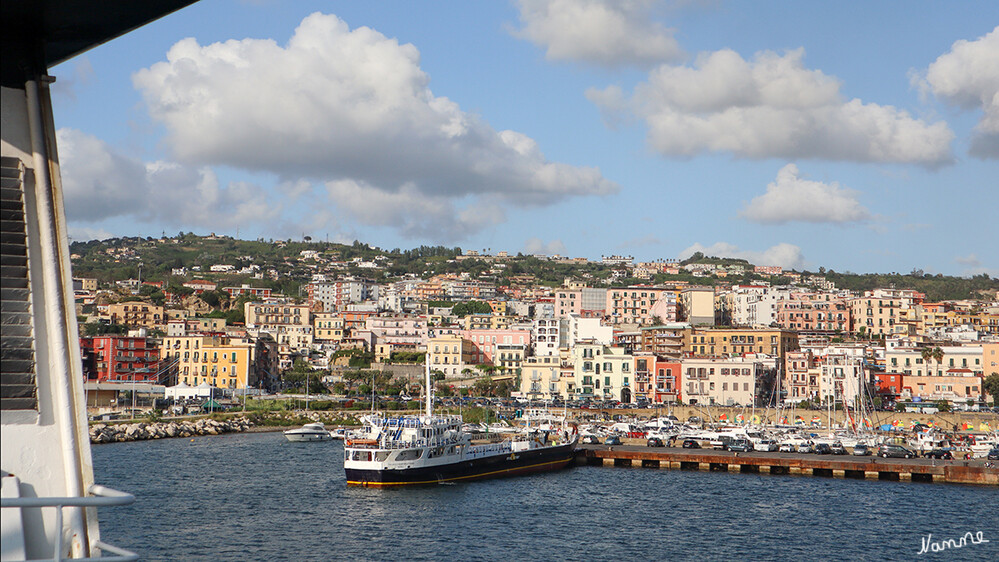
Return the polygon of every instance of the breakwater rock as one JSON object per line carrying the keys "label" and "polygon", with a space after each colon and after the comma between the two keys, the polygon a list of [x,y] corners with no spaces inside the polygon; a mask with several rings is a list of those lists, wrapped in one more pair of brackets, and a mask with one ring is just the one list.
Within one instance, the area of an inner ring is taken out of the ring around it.
{"label": "breakwater rock", "polygon": [[219,421],[207,418],[177,422],[173,421],[148,423],[144,422],[125,424],[96,424],[90,427],[90,439],[92,443],[105,443],[179,437],[190,437],[206,435],[215,435],[234,432],[244,432],[255,424],[245,417],[237,417],[223,421]]}

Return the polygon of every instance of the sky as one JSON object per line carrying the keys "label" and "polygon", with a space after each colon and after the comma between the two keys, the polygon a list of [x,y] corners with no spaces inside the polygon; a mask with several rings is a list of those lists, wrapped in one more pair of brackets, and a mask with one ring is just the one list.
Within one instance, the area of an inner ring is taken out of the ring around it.
{"label": "sky", "polygon": [[579,0],[409,1],[205,0],[54,67],[53,101],[67,214],[72,240],[185,232],[269,239],[357,240],[387,249],[443,244],[470,250],[588,257],[628,255],[640,261],[687,257],[696,251],[789,268],[834,271],[999,276],[999,2],[765,2],[709,0]]}

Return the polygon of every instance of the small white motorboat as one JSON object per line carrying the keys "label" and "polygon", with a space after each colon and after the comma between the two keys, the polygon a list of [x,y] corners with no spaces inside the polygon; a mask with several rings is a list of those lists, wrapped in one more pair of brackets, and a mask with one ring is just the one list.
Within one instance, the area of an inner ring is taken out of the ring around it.
{"label": "small white motorboat", "polygon": [[306,423],[302,428],[294,429],[285,431],[284,435],[288,441],[294,442],[321,441],[331,440],[333,438],[330,431],[326,429],[322,422]]}

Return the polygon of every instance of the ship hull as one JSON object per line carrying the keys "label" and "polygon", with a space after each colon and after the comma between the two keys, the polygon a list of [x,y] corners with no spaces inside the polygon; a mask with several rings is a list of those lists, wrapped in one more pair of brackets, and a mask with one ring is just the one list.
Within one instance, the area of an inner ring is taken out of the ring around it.
{"label": "ship hull", "polygon": [[553,471],[563,469],[572,462],[575,448],[575,441],[565,445],[505,454],[432,466],[395,470],[388,469],[382,470],[345,469],[347,484],[351,486],[376,487],[390,487],[428,485],[446,482],[456,482],[505,477],[538,472]]}

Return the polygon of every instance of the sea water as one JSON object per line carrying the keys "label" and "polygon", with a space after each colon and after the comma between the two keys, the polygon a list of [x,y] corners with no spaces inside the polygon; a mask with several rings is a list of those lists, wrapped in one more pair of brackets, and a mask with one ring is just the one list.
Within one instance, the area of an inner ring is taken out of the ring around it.
{"label": "sea water", "polygon": [[[992,487],[851,480],[811,477],[582,466],[559,472],[495,480],[403,489],[348,488],[345,484],[341,442],[290,443],[279,433],[255,433],[97,445],[92,448],[97,483],[135,494],[137,501],[131,506],[100,509],[101,540],[138,552],[144,560],[665,560],[911,560],[934,559],[999,560],[999,489]],[[990,542],[968,541],[967,533]]]}

